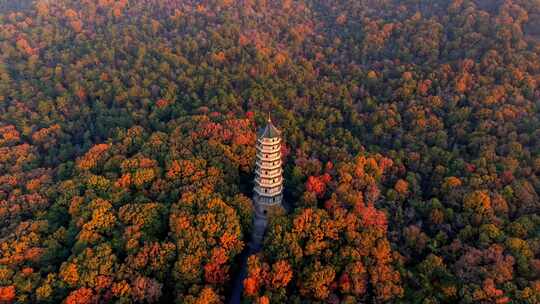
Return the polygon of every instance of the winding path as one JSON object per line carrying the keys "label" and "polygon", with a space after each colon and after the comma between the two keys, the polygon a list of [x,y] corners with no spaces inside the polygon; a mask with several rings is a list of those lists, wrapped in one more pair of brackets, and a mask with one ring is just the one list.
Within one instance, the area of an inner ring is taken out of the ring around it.
{"label": "winding path", "polygon": [[[250,255],[255,254],[261,251],[262,247],[263,237],[266,231],[268,225],[266,221],[261,222],[254,218],[253,232],[251,236],[251,240],[248,244],[244,249],[240,255],[240,266],[239,270],[234,279],[232,286],[229,303],[232,304],[240,304],[242,300],[243,288],[243,282],[247,275],[247,261]],[[292,206],[284,202],[283,206],[287,213],[290,213]]]}
{"label": "winding path", "polygon": [[254,254],[259,251],[252,248],[251,243],[243,250],[240,256],[240,269],[235,278],[233,282],[230,299],[229,304],[240,304],[242,299],[243,287],[243,282],[247,275],[247,260],[250,255]]}

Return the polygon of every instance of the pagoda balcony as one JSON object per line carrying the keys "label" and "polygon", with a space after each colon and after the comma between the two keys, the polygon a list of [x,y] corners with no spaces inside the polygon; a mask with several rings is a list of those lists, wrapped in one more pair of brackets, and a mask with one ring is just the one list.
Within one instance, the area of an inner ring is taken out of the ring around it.
{"label": "pagoda balcony", "polygon": [[281,143],[281,138],[258,138],[257,142],[261,145],[270,146],[276,145]]}
{"label": "pagoda balcony", "polygon": [[261,196],[259,195],[257,199],[258,203],[261,204],[269,206],[277,205],[281,203],[283,196],[282,198],[282,194],[279,194],[281,195],[266,197],[268,196]]}
{"label": "pagoda balcony", "polygon": [[260,186],[256,185],[254,188],[254,192],[261,196],[266,196],[266,197],[270,196],[274,196],[279,195],[282,193],[283,187],[281,184],[280,186],[273,188],[261,188]]}
{"label": "pagoda balcony", "polygon": [[258,169],[263,169],[272,170],[277,169],[281,167],[281,160],[275,161],[271,161],[265,162],[267,161],[261,161],[257,160],[256,163],[257,170]]}
{"label": "pagoda balcony", "polygon": [[278,169],[268,170],[256,170],[255,172],[257,176],[268,178],[272,178],[281,177],[283,172],[284,171],[280,168],[276,168]]}
{"label": "pagoda balcony", "polygon": [[269,188],[277,187],[282,185],[283,180],[281,177],[268,179],[268,178],[262,178],[257,177],[256,179],[255,177],[255,183],[260,186],[262,187]]}
{"label": "pagoda balcony", "polygon": [[273,153],[280,152],[280,150],[281,150],[279,145],[267,146],[265,146],[257,145],[256,148],[258,152],[267,153]]}
{"label": "pagoda balcony", "polygon": [[270,155],[268,154],[263,154],[265,155],[257,154],[256,156],[258,160],[263,161],[273,161],[280,160],[281,158],[281,154],[279,153],[274,153]]}
{"label": "pagoda balcony", "polygon": [[278,187],[282,185],[282,183],[281,181],[270,183],[264,183],[257,181],[256,180],[256,184],[262,188],[262,189],[269,188],[267,189],[272,189]]}
{"label": "pagoda balcony", "polygon": [[282,174],[281,172],[277,172],[270,174],[264,174],[257,172],[256,171],[256,175],[255,179],[271,179],[282,178]]}

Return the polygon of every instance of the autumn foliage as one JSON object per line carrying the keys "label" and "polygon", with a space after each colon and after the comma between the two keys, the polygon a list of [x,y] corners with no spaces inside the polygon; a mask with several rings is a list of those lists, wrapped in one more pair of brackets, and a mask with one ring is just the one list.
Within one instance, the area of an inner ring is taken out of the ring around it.
{"label": "autumn foliage", "polygon": [[537,0],[352,1],[272,1],[23,0],[0,2],[0,303],[226,303],[252,230],[252,185],[257,133],[269,114],[283,133],[282,156],[287,214],[276,215],[270,222],[262,251],[250,256],[243,293],[245,303],[540,303],[540,119],[540,8]]}

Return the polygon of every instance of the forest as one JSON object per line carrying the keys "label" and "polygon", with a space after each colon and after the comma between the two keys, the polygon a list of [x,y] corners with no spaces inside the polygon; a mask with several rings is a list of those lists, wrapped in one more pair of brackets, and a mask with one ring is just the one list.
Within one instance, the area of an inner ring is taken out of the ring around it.
{"label": "forest", "polygon": [[264,126],[268,112],[283,135],[282,157],[284,165],[285,199],[292,209],[272,215],[261,252],[248,256],[242,303],[328,303],[332,304],[375,303],[540,303],[540,0],[4,0],[0,0],[0,304],[51,303],[80,304],[115,303],[168,303],[209,304],[228,303],[231,287],[239,268],[238,259],[250,240],[253,212],[252,193],[258,128]]}

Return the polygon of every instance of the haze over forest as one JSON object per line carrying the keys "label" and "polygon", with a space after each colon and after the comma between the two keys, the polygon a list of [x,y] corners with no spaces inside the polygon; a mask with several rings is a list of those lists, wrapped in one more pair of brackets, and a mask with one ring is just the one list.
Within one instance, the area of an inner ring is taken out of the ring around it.
{"label": "haze over forest", "polygon": [[[540,0],[53,0],[0,0],[0,304],[23,303],[172,303],[205,304],[228,303],[241,267],[242,254],[247,255],[246,277],[241,279],[242,303],[426,303],[540,303]],[[283,135],[284,200],[290,208],[272,213],[260,253],[246,251],[253,225],[253,183],[258,128],[265,126],[268,113]]]}

